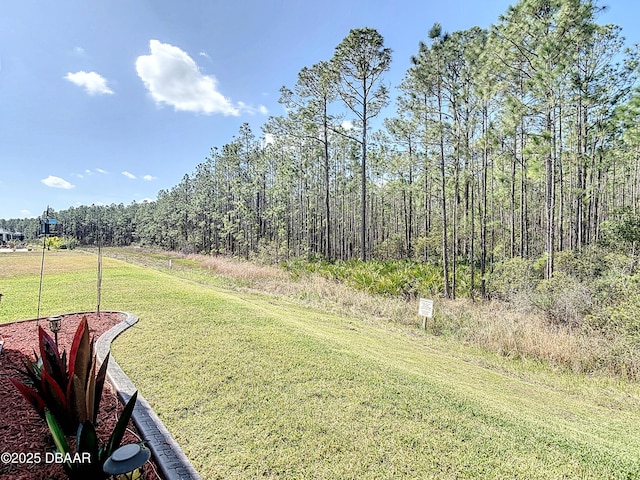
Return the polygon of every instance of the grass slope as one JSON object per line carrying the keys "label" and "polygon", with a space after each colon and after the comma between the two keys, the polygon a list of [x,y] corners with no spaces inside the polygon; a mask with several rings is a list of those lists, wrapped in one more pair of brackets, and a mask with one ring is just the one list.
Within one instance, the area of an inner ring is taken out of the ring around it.
{"label": "grass slope", "polygon": [[[168,427],[204,478],[334,478],[338,479],[383,478],[541,478],[640,478],[640,388],[634,384],[549,372],[539,368],[506,366],[490,357],[415,330],[377,326],[296,305],[272,296],[242,293],[183,278],[175,273],[104,259],[103,308],[133,311],[142,320],[114,343],[114,355]],[[44,289],[43,314],[88,309],[95,303],[95,257],[74,253],[48,256]],[[9,293],[0,304],[0,322],[35,316],[31,297],[15,297],[14,292],[37,289],[38,255],[24,255],[20,257],[0,256],[0,292]]]}

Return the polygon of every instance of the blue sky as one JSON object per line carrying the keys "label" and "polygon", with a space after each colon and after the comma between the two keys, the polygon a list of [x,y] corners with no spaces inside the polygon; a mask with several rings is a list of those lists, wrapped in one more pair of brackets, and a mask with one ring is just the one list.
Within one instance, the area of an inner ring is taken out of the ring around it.
{"label": "blue sky", "polygon": [[[277,101],[281,85],[294,86],[300,69],[331,58],[335,47],[353,28],[374,27],[385,37],[385,44],[393,50],[393,65],[384,80],[393,87],[400,83],[420,40],[424,40],[433,22],[440,22],[446,32],[493,24],[512,2],[499,0],[324,1],[118,0],[67,0],[59,2],[36,0],[3,0],[0,6],[0,219],[40,216],[48,205],[59,211],[77,205],[124,203],[156,198],[159,189],[169,189],[207,157],[211,147],[229,143],[241,124],[247,121],[258,136],[267,117],[284,113]],[[629,42],[640,42],[637,21],[640,8],[631,0],[609,0],[609,10],[599,18],[601,23],[619,23]]]}

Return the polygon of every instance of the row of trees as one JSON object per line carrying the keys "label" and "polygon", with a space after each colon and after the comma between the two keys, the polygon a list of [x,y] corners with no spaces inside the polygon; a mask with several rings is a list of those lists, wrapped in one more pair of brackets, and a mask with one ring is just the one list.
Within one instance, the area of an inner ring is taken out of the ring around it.
{"label": "row of trees", "polygon": [[597,24],[598,6],[592,0],[523,0],[508,9],[490,29],[473,28],[448,34],[436,23],[419,47],[401,85],[396,88],[396,114],[380,120],[380,112],[388,112],[390,92],[383,77],[391,62],[391,52],[376,29],[355,29],[336,47],[334,57],[302,69],[294,86],[280,89],[286,115],[270,118],[258,138],[246,123],[228,144],[212,150],[206,160],[172,189],[159,192],[156,202],[120,206],[71,208],[58,214],[66,233],[84,242],[95,242],[99,231],[105,242],[122,245],[137,243],[185,251],[222,253],[247,257],[261,253],[275,259],[314,254],[328,259],[413,258],[442,265],[445,297],[455,297],[456,266],[469,264],[473,291],[476,278],[483,293],[485,274],[493,262],[517,256],[544,259],[546,278],[553,274],[555,253],[569,248],[578,250],[603,238],[603,229],[622,215],[636,215],[640,190],[640,138],[638,128],[640,96],[634,88],[638,72],[638,49],[625,47],[619,26]]}

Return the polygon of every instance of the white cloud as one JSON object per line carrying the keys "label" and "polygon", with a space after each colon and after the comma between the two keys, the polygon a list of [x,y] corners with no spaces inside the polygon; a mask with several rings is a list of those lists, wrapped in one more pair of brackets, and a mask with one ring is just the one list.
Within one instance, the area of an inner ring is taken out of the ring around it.
{"label": "white cloud", "polygon": [[22,209],[24,210],[20,210],[20,213],[25,216],[27,216],[31,215],[31,211],[30,211],[26,209]]}
{"label": "white cloud", "polygon": [[144,175],[143,179],[146,181],[152,181],[157,179],[157,177],[150,175]]}
{"label": "white cloud", "polygon": [[69,182],[59,177],[54,176],[50,176],[46,178],[41,180],[42,183],[47,186],[52,188],[71,189],[76,186]]}
{"label": "white cloud", "polygon": [[105,78],[95,72],[90,72],[81,71],[73,73],[69,72],[64,78],[78,86],[82,87],[90,95],[95,95],[112,94],[114,93],[108,86]]}
{"label": "white cloud", "polygon": [[96,168],[93,170],[89,169],[85,169],[83,173],[81,174],[72,174],[76,177],[81,179],[83,178],[95,175],[96,173],[99,174],[107,174],[108,172],[100,168]]}
{"label": "white cloud", "polygon": [[341,124],[341,126],[343,129],[348,131],[353,129],[354,128],[353,121],[349,120],[344,120]]}
{"label": "white cloud", "polygon": [[199,52],[199,56],[201,56],[205,58],[210,59],[210,57],[206,51],[203,50]]}
{"label": "white cloud", "polygon": [[260,113],[264,115],[268,114],[268,109],[264,105],[260,105],[260,106],[256,108],[252,106],[248,105],[243,102],[239,101],[238,103],[237,101],[237,107],[243,112],[245,112],[251,115],[256,115],[254,114]]}
{"label": "white cloud", "polygon": [[208,114],[218,114],[237,116],[245,109],[242,103],[235,105],[218,91],[216,77],[202,74],[196,62],[185,52],[178,47],[155,40],[151,40],[149,45],[151,54],[137,57],[136,71],[157,104],[165,104],[173,106],[177,111],[185,111]]}
{"label": "white cloud", "polygon": [[131,173],[127,171],[122,171],[124,172],[121,172],[124,176],[130,179],[136,179],[136,176]]}
{"label": "white cloud", "polygon": [[86,54],[86,53],[85,49],[79,46],[75,46],[77,47],[74,47],[74,53],[79,56],[85,56]]}

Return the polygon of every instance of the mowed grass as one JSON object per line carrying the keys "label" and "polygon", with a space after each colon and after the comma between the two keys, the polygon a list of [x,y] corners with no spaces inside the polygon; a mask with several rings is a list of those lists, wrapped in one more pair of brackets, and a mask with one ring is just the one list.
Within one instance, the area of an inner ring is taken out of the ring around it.
{"label": "mowed grass", "polygon": [[[383,478],[602,479],[640,478],[640,387],[633,383],[552,372],[542,368],[514,366],[415,329],[388,328],[307,308],[273,296],[238,292],[199,280],[192,281],[171,271],[140,267],[105,257],[103,269],[103,309],[127,310],[140,316],[141,321],[114,342],[113,355],[156,410],[203,478],[260,478],[379,479]],[[95,308],[96,256],[72,252],[46,256],[42,315]],[[21,290],[37,290],[40,259],[38,254],[0,255],[0,293],[8,293],[0,304],[0,322],[35,316],[31,297],[14,295]]]}
{"label": "mowed grass", "polygon": [[0,253],[0,291],[3,295],[0,301],[0,323],[25,319],[35,319],[38,314],[38,300],[40,296],[40,317],[68,312],[70,307],[78,311],[92,311],[96,309],[97,301],[97,261],[95,256],[87,254],[62,250],[45,251],[44,273],[40,289],[40,272],[43,267],[42,250],[31,252]]}

